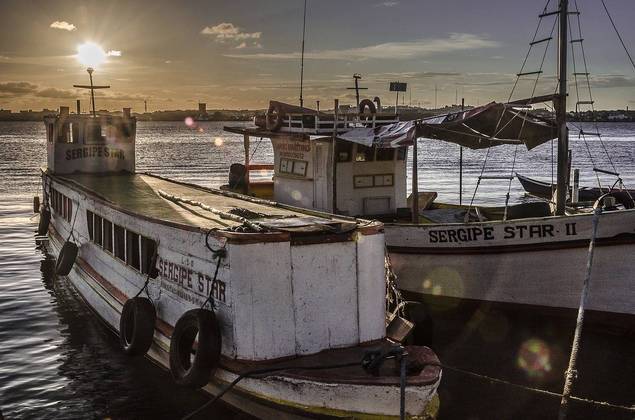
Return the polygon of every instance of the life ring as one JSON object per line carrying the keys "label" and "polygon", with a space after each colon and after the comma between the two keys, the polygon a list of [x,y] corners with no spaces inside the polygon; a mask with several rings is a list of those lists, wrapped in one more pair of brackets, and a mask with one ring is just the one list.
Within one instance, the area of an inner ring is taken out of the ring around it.
{"label": "life ring", "polygon": [[50,222],[51,216],[50,210],[48,208],[44,208],[40,213],[40,215],[37,232],[38,236],[42,236],[47,234]]}
{"label": "life ring", "polygon": [[[169,357],[171,374],[178,385],[193,388],[199,388],[207,384],[219,364],[222,341],[219,325],[213,312],[205,309],[193,309],[185,313],[177,322],[171,338]],[[192,350],[198,334],[198,340],[195,354]]]}
{"label": "life ring", "polygon": [[69,274],[71,269],[73,266],[78,254],[78,249],[77,245],[72,242],[68,241],[64,243],[64,244],[57,258],[55,272],[58,276],[59,275],[65,276]]}
{"label": "life ring", "polygon": [[119,331],[120,343],[124,352],[130,356],[144,355],[149,349],[152,343],[156,318],[156,313],[154,307],[148,298],[135,297],[126,301],[123,307],[120,319],[120,327]]}
{"label": "life ring", "polygon": [[359,110],[360,114],[364,114],[367,107],[371,114],[375,114],[377,111],[375,104],[370,100],[369,99],[365,99],[360,102],[359,106]]}
{"label": "life ring", "polygon": [[266,126],[267,130],[272,131],[278,131],[282,127],[283,123],[283,115],[279,105],[271,105],[268,110],[266,116]]}

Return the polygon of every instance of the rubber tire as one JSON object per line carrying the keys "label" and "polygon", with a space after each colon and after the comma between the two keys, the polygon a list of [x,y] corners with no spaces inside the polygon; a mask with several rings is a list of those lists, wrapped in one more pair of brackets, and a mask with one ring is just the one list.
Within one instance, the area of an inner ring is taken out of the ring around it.
{"label": "rubber tire", "polygon": [[156,312],[154,307],[148,298],[139,297],[135,297],[126,301],[123,307],[120,319],[119,332],[120,343],[123,351],[130,356],[134,356],[145,355],[150,348],[153,341],[156,317]]}
{"label": "rubber tire", "polygon": [[[171,338],[169,359],[171,374],[178,385],[190,388],[200,388],[208,383],[219,364],[222,341],[219,325],[213,312],[205,309],[194,309],[186,312],[178,321]],[[194,359],[190,362],[191,349],[198,332],[198,346]]]}
{"label": "rubber tire", "polygon": [[38,224],[37,235],[42,236],[47,234],[50,222],[51,216],[50,210],[48,208],[44,208],[40,213],[39,223]]}
{"label": "rubber tire", "polygon": [[376,114],[377,110],[375,105],[372,101],[368,99],[365,99],[360,102],[359,107],[359,112],[360,114],[364,114],[365,109],[368,108],[371,114]]}
{"label": "rubber tire", "polygon": [[78,254],[78,249],[77,245],[72,242],[68,241],[64,243],[64,244],[57,258],[55,272],[58,276],[59,275],[65,276],[69,274],[74,264]]}

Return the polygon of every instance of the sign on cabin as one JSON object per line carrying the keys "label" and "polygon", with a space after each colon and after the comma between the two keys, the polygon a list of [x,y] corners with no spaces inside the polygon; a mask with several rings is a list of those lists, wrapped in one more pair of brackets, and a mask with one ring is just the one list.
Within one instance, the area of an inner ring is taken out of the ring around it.
{"label": "sign on cabin", "polygon": [[407,83],[401,82],[390,82],[389,91],[394,92],[406,92],[407,90]]}

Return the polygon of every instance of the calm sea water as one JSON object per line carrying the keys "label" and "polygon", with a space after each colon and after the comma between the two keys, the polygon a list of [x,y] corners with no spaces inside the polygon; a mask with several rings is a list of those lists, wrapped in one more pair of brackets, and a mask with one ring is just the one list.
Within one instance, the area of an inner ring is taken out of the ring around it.
{"label": "calm sea water", "polygon": [[[64,279],[54,279],[51,260],[36,246],[34,239],[37,217],[33,217],[31,201],[34,195],[40,195],[39,169],[46,161],[44,124],[35,122],[0,123],[0,316],[0,412],[6,418],[179,418],[207,400],[202,394],[177,388],[168,374],[145,359],[131,359],[120,353],[116,336],[94,316]],[[436,331],[432,346],[445,362],[506,379],[559,391],[562,385],[561,374],[573,328],[571,319],[553,324],[537,316],[516,318],[484,309],[456,329]],[[222,131],[222,123],[204,122],[192,129],[179,122],[140,122],[137,133],[137,169],[207,186],[224,184],[229,164],[243,160],[242,138]],[[559,400],[470,379],[446,370],[441,391],[443,418],[520,418],[555,417]],[[585,336],[581,358],[579,394],[584,396],[627,404],[635,404],[635,339],[602,331],[590,331]],[[459,147],[436,141],[420,141],[420,189],[437,191],[443,201],[458,201],[458,165]],[[496,147],[489,153],[485,172],[498,175],[510,174],[511,170],[548,180],[552,177],[552,149],[549,143],[529,152],[519,148],[513,166],[514,146]],[[606,145],[627,186],[635,189],[635,124],[602,124]],[[611,167],[599,143],[590,141],[591,160],[583,142],[573,139],[574,167],[581,168],[583,185],[594,185],[593,165],[607,169]],[[464,201],[470,198],[487,152],[464,150]],[[475,198],[476,203],[502,204],[508,187],[507,181],[483,181]],[[544,349],[550,356],[542,369],[522,368],[522,355],[526,348]],[[574,405],[574,413],[585,418],[631,418],[618,411]],[[267,139],[252,142],[253,161],[269,162],[273,154]],[[237,418],[242,416],[218,405],[206,414],[218,418]],[[510,186],[512,201],[524,200],[524,193],[516,180]],[[610,177],[603,177],[603,183],[613,182]]]}

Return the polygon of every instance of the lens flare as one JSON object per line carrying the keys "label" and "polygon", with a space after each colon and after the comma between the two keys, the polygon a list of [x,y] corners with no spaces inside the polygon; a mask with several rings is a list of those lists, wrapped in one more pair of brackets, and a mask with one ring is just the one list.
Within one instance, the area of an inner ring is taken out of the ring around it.
{"label": "lens flare", "polygon": [[106,61],[107,55],[102,47],[93,42],[87,42],[82,44],[77,47],[77,53],[76,57],[79,62],[83,65],[87,67],[96,68],[102,64]]}
{"label": "lens flare", "polygon": [[195,123],[193,118],[191,117],[186,117],[184,121],[187,126],[189,127],[193,127]]}
{"label": "lens flare", "polygon": [[219,147],[223,145],[224,141],[221,137],[216,137],[214,140],[214,145]]}
{"label": "lens flare", "polygon": [[525,372],[531,379],[543,379],[553,370],[552,361],[552,353],[548,345],[542,340],[535,338],[531,338],[522,343],[517,356],[517,366]]}

